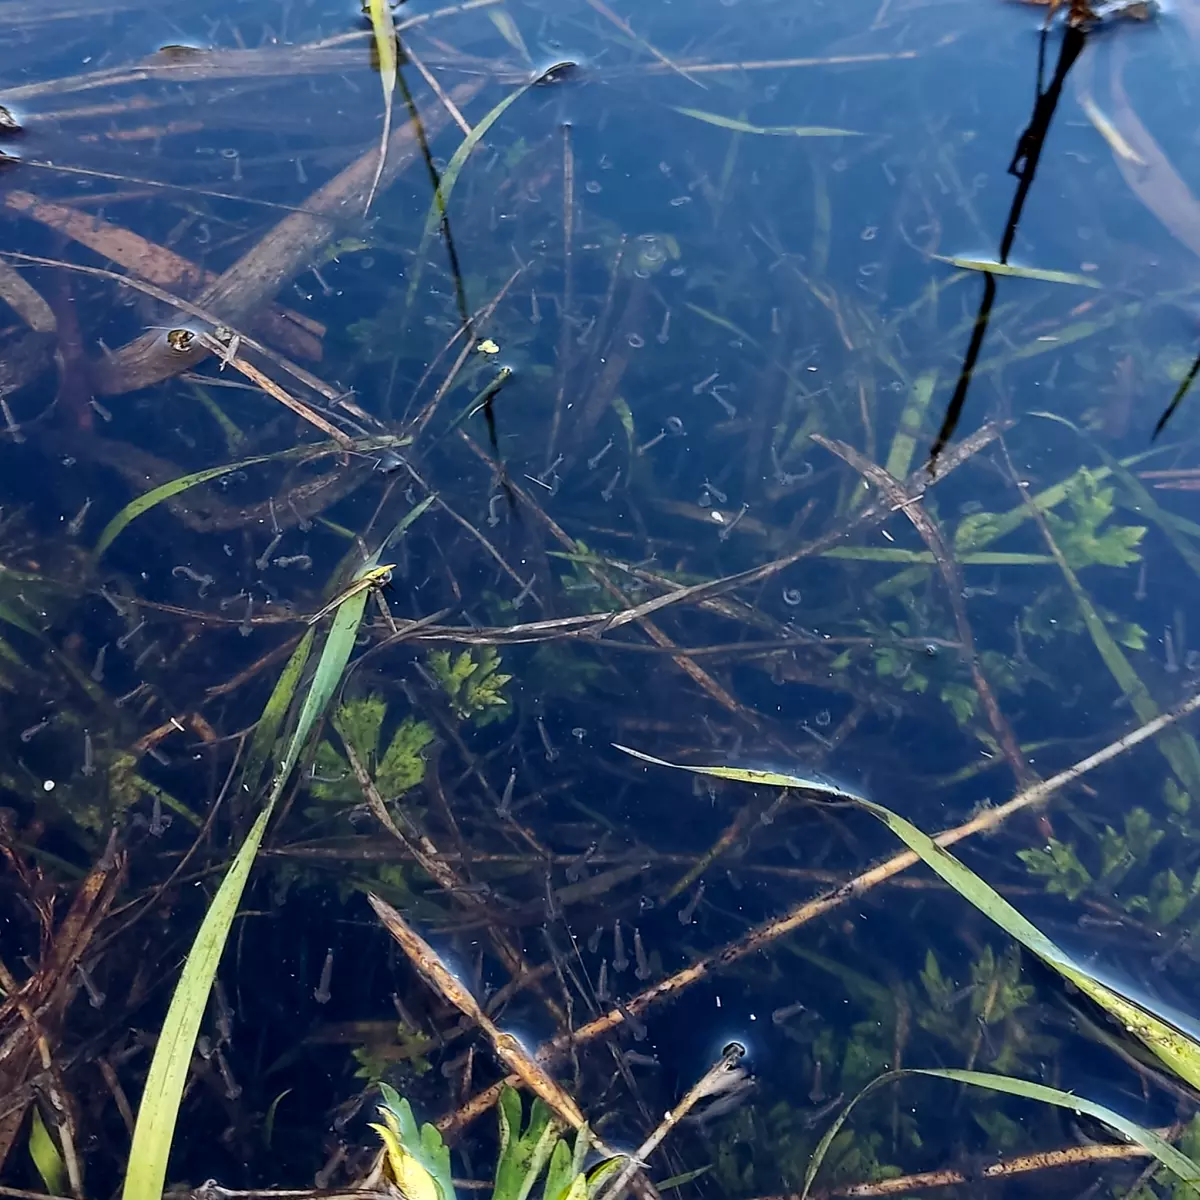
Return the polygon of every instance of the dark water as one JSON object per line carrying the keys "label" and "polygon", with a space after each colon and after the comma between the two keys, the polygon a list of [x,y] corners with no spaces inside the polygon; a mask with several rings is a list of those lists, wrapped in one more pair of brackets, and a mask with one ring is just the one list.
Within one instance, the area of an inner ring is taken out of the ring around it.
{"label": "dark water", "polygon": [[[1194,1111],[1105,1021],[920,866],[773,927],[897,851],[891,833],[854,808],[645,766],[611,743],[680,761],[823,773],[933,831],[954,826],[1100,749],[1193,694],[1200,672],[1193,598],[1200,564],[1193,398],[1182,388],[1198,351],[1194,5],[1040,35],[1045,10],[1017,4],[807,4],[749,0],[606,6],[573,1],[397,8],[403,51],[385,182],[363,218],[383,112],[368,23],[351,5],[261,3],[193,8],[7,6],[0,98],[24,129],[3,141],[1,251],[42,300],[4,285],[0,470],[0,761],[6,865],[1,961],[18,986],[54,965],[53,935],[113,832],[126,866],[80,956],[104,1003],[91,1004],[73,958],[42,1018],[89,1196],[118,1188],[154,1040],[200,918],[265,799],[267,777],[242,786],[240,756],[304,624],[414,504],[437,497],[387,555],[393,582],[368,612],[334,709],[277,809],[228,940],[176,1134],[169,1183],[237,1188],[342,1186],[362,1175],[377,1142],[366,1124],[382,1077],[434,1121],[500,1076],[487,1048],[417,976],[366,905],[371,890],[401,909],[482,999],[509,983],[516,962],[554,965],[494,1014],[530,1048],[621,1004],[636,1015],[558,1059],[555,1071],[611,1145],[635,1147],[732,1039],[745,1043],[756,1086],[737,1108],[680,1127],[652,1161],[651,1179],[709,1167],[686,1191],[739,1198],[795,1190],[835,1107],[889,1067],[976,1067],[1075,1090],[1151,1126]],[[958,848],[965,861],[1114,986],[1189,1026],[1196,1014],[1200,758],[1185,721]],[[826,1160],[825,1186],[942,1168],[971,1177],[990,1162],[1108,1136],[1069,1112],[908,1079],[860,1107]],[[4,1184],[42,1189],[27,1152],[30,1098],[58,1126],[39,1062],[1,1059]],[[243,337],[229,348],[355,444],[312,462],[286,453],[329,436],[211,356],[179,354],[168,343],[213,330],[211,317]],[[1125,1195],[1144,1168],[1136,1157],[993,1182],[1057,1194]],[[138,494],[194,471],[260,457],[151,508],[95,555],[105,524]],[[344,736],[441,879],[381,826],[344,759]],[[488,1179],[495,1146],[489,1114],[456,1142],[455,1174]],[[511,99],[463,163],[447,96],[470,128]],[[695,583],[722,581],[633,620],[616,615]],[[1017,275],[956,269],[954,258],[1011,263]],[[878,492],[872,463],[907,481],[902,494]]]}

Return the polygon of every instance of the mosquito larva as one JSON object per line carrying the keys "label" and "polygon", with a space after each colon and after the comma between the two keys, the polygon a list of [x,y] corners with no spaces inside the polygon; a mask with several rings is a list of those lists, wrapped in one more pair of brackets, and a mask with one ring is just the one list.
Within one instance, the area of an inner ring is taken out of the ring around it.
{"label": "mosquito larva", "polygon": [[488,512],[487,523],[489,527],[494,528],[498,526],[501,520],[500,509],[503,500],[502,493],[497,493],[490,497],[488,504]]}
{"label": "mosquito larva", "polygon": [[151,642],[148,646],[144,648],[134,661],[133,666],[135,670],[140,668],[151,656],[153,653],[159,649],[159,642],[156,640]]}
{"label": "mosquito larva", "polygon": [[95,772],[94,749],[90,733],[86,728],[84,731],[84,758],[83,765],[81,769],[82,773],[85,777],[91,777]]}
{"label": "mosquito larva", "polygon": [[596,988],[596,998],[599,1003],[608,1003],[611,998],[609,987],[608,974],[608,963],[606,959],[603,959],[600,966]]}
{"label": "mosquito larva", "polygon": [[276,533],[262,554],[256,561],[255,565],[259,571],[266,571],[275,552],[283,537],[282,533]]}
{"label": "mosquito larva", "polygon": [[681,925],[690,925],[693,921],[694,916],[704,894],[705,884],[701,880],[686,905],[678,912],[678,918]]}
{"label": "mosquito larva", "polygon": [[537,728],[544,748],[546,761],[553,764],[559,757],[559,752],[553,745],[551,741],[542,716],[538,715],[536,719]]}
{"label": "mosquito larva", "polygon": [[99,990],[89,972],[81,963],[76,963],[76,972],[88,996],[90,1006],[94,1009],[99,1009],[104,1005],[106,997],[104,993]]}
{"label": "mosquito larva", "polygon": [[639,930],[635,927],[634,932],[635,976],[639,981],[646,982],[651,976],[651,970],[641,935]]}
{"label": "mosquito larva", "polygon": [[102,683],[104,679],[104,668],[106,655],[109,643],[105,643],[98,652],[95,661],[91,674],[92,680],[97,683]]}
{"label": "mosquito larva", "polygon": [[517,773],[516,769],[512,768],[503,792],[500,803],[497,809],[498,814],[504,817],[508,817],[511,813],[511,809]]}
{"label": "mosquito larva", "polygon": [[614,948],[612,964],[614,971],[620,973],[625,971],[630,964],[625,950],[622,927],[619,918],[614,923],[613,933],[614,941]]}
{"label": "mosquito larva", "polygon": [[313,993],[315,1002],[322,1005],[327,1004],[331,998],[331,983],[334,955],[333,948],[329,948],[324,960],[318,984]]}
{"label": "mosquito larva", "polygon": [[657,341],[661,344],[665,344],[668,342],[671,316],[670,310],[667,310],[664,315],[663,323],[657,336]]}
{"label": "mosquito larva", "polygon": [[618,468],[610,481],[601,492],[601,497],[604,502],[610,502],[621,477],[621,469]]}
{"label": "mosquito larva", "polygon": [[186,578],[198,584],[198,597],[203,599],[214,582],[214,578],[210,575],[198,573],[188,565],[177,565],[172,570],[173,577]]}
{"label": "mosquito larva", "polygon": [[310,556],[306,554],[300,554],[291,556],[281,556],[272,560],[274,565],[281,568],[285,568],[294,567],[300,570],[306,571],[312,569],[312,560]]}
{"label": "mosquito larva", "polygon": [[588,470],[594,470],[596,469],[612,447],[614,439],[610,437],[606,443],[597,453],[587,460]]}
{"label": "mosquito larva", "polygon": [[121,637],[117,639],[116,644],[119,650],[125,650],[134,638],[145,626],[147,622],[144,616],[134,627]]}
{"label": "mosquito larva", "polygon": [[748,510],[749,506],[747,503],[743,503],[739,511],[732,520],[725,524],[718,534],[718,538],[721,542],[727,540],[733,530],[743,518]]}
{"label": "mosquito larva", "polygon": [[28,728],[21,732],[20,737],[21,742],[27,744],[39,733],[50,725],[55,717],[51,716]]}
{"label": "mosquito larva", "polygon": [[238,628],[239,634],[244,637],[250,636],[253,631],[252,612],[253,614],[253,596],[246,596],[247,603],[244,617]]}

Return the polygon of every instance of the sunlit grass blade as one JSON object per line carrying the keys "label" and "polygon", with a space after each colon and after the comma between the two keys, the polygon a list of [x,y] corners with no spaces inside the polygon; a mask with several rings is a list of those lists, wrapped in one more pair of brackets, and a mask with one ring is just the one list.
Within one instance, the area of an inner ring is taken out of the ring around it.
{"label": "sunlit grass blade", "polygon": [[807,1165],[801,1200],[807,1196],[833,1141],[858,1103],[885,1085],[913,1076],[942,1079],[1019,1097],[1062,1108],[1094,1118],[1151,1154],[1180,1180],[1189,1185],[1200,1183],[1200,1166],[1156,1133],[1104,1105],[1054,1087],[994,1073],[954,1069],[922,1069],[910,1068],[885,1073],[867,1085],[846,1106],[820,1140]]}
{"label": "sunlit grass blade", "polygon": [[917,827],[889,809],[841,787],[799,775],[743,768],[676,764],[618,745],[623,752],[657,765],[744,783],[816,791],[850,801],[879,819],[949,885],[985,915],[1109,1013],[1179,1077],[1200,1088],[1200,1045],[1187,1035],[1099,981],[1043,933],[976,874]]}
{"label": "sunlit grass blade", "polygon": [[394,94],[397,71],[397,36],[389,0],[369,0],[368,9],[384,100],[384,118],[376,171],[370,187],[364,208],[364,216],[369,212],[383,172],[391,130]]}
{"label": "sunlit grass blade", "polygon": [[[370,592],[365,589],[346,599],[336,610],[311,684],[306,694],[283,759],[273,779],[267,800],[209,906],[176,986],[160,1035],[140,1102],[122,1200],[161,1200],[177,1115],[199,1027],[232,922],[272,812],[304,748],[309,735],[338,688],[353,649]],[[360,568],[362,575],[374,569],[384,548],[409,526],[419,513],[415,508],[404,518]]]}
{"label": "sunlit grass blade", "polygon": [[310,628],[293,651],[270,696],[258,721],[242,774],[242,791],[253,791],[259,783],[263,768],[274,747],[285,716],[291,706],[313,644],[315,630]]}
{"label": "sunlit grass blade", "polygon": [[739,119],[689,107],[673,106],[674,110],[681,114],[714,126],[742,133],[771,136],[815,137],[862,136],[861,132],[842,128],[819,126],[759,126]]}
{"label": "sunlit grass blade", "polygon": [[538,76],[517,89],[494,106],[473,128],[456,150],[442,174],[427,213],[420,243],[413,259],[406,299],[406,309],[410,310],[419,288],[424,263],[431,242],[446,213],[448,201],[467,159],[488,131],[510,106],[542,77]]}
{"label": "sunlit grass blade", "polygon": [[976,271],[996,275],[1016,277],[1039,281],[1077,285],[1097,289],[1103,287],[1100,282],[1082,274],[1008,264],[957,256],[932,255],[935,259],[964,270]]}

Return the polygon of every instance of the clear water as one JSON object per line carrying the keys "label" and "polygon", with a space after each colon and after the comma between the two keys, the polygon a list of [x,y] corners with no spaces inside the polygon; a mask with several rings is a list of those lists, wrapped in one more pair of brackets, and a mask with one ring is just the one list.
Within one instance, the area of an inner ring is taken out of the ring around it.
{"label": "clear water", "polygon": [[[97,1055],[136,1109],[153,1041],[203,911],[264,798],[231,773],[288,654],[349,563],[426,495],[438,498],[394,550],[386,607],[402,641],[373,602],[338,704],[378,696],[385,713],[365,765],[463,885],[447,893],[365,809],[331,726],[273,820],[218,975],[234,1021],[227,1041],[211,1006],[178,1130],[169,1181],[241,1187],[345,1185],[370,1159],[370,1084],[381,1075],[435,1120],[499,1076],[482,1041],[445,1037],[458,1021],[416,976],[364,902],[372,889],[400,908],[481,997],[509,982],[501,943],[532,967],[566,957],[496,1016],[531,1047],[613,1008],[602,985],[638,1016],[559,1061],[556,1071],[612,1145],[633,1147],[733,1038],[745,1042],[756,1086],[737,1108],[680,1127],[650,1177],[709,1167],[686,1191],[738,1197],[795,1190],[832,1109],[889,1066],[972,1066],[1072,1088],[1151,1125],[1172,1119],[1174,1095],[1101,1040],[1122,1037],[919,867],[780,931],[771,924],[897,851],[889,832],[853,809],[645,766],[612,742],[672,760],[823,773],[934,832],[1067,767],[1190,696],[1198,684],[1194,396],[1154,431],[1197,357],[1194,5],[1107,20],[1081,38],[1022,4],[789,4],[774,0],[605,5],[515,2],[445,10],[409,2],[395,10],[405,51],[392,128],[418,113],[429,147],[398,133],[385,183],[363,216],[384,110],[367,21],[350,5],[114,6],[102,14],[11,5],[0,97],[24,131],[6,138],[0,251],[48,305],[2,318],[8,432],[0,438],[0,776],[12,855],[2,959],[19,983],[43,960],[31,895],[55,891],[60,916],[114,829],[128,864],[110,913],[82,958],[105,1003],[92,1007],[78,977],[50,1024],[90,1194],[120,1183],[129,1139]],[[958,850],[976,870],[1107,980],[1187,1027],[1195,1023],[1198,763],[1186,720]],[[911,1079],[859,1109],[824,1178],[848,1185],[913,1170],[960,1169],[1102,1134],[1057,1111]],[[399,451],[250,463],[151,508],[95,557],[104,525],[138,493],[191,472],[325,441],[325,434],[210,356],[183,373],[168,331],[206,331],[205,313],[302,366],[309,382],[242,342],[234,349],[350,437],[413,435]],[[493,643],[506,676],[490,712],[446,695],[433,654]],[[1047,1192],[1127,1189],[1145,1165],[1138,1160],[1035,1175]],[[901,496],[881,497],[837,447],[906,478],[946,565],[939,569]],[[456,1174],[486,1178],[494,1145],[490,1115],[456,1143]],[[425,721],[420,780],[405,793],[383,751]],[[3,1163],[3,1183],[38,1187],[22,1125]],[[692,584],[721,581],[638,620],[605,618]],[[474,128],[510,99],[467,159],[445,96]],[[197,270],[220,275],[251,254],[235,285],[204,296]],[[1015,275],[959,269],[950,259],[996,262],[1002,252]],[[349,202],[310,211],[356,168]],[[4,1089],[17,1094],[31,1067],[0,1064]],[[1045,502],[1046,530],[1029,516],[1018,482]],[[460,356],[464,305],[480,345]],[[415,1056],[398,1018],[433,1039]],[[119,284],[142,271],[166,296]],[[629,967],[613,966],[619,918]],[[635,978],[634,928],[649,959]],[[432,177],[450,194],[439,223]],[[513,375],[478,408],[501,367]]]}

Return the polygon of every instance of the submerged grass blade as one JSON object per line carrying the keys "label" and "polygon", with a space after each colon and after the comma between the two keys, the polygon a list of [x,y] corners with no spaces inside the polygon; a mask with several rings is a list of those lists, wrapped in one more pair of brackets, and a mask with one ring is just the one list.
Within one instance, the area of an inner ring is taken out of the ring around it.
{"label": "submerged grass blade", "polygon": [[917,439],[921,434],[921,426],[937,383],[938,374],[936,370],[929,370],[921,374],[913,383],[908,400],[901,414],[898,427],[894,436],[884,468],[895,478],[902,481],[907,479],[911,467]]}
{"label": "submerged grass blade", "polygon": [[676,112],[714,126],[742,133],[771,136],[815,137],[862,136],[861,132],[842,128],[819,126],[758,126],[740,119],[693,108],[680,106],[672,106]]}
{"label": "submerged grass blade", "polygon": [[442,174],[427,213],[419,246],[413,260],[406,298],[406,310],[410,311],[420,285],[423,265],[431,242],[446,213],[448,201],[468,157],[488,131],[510,106],[542,77],[538,76],[517,89],[494,106],[473,128],[456,150]]}
{"label": "submerged grass blade", "polygon": [[1022,266],[956,256],[932,255],[935,259],[961,269],[981,272],[989,274],[1022,278],[1039,281],[1077,285],[1097,289],[1103,287],[1100,282],[1082,274]]}
{"label": "submerged grass blade", "polygon": [[852,802],[880,820],[950,886],[985,915],[1108,1012],[1177,1075],[1195,1087],[1200,1087],[1200,1044],[1175,1027],[1100,982],[996,892],[987,883],[916,826],[885,807],[839,787],[819,783],[803,776],[744,768],[676,764],[618,745],[623,752],[656,765],[750,784],[820,791]]}
{"label": "submerged grass blade", "polygon": [[393,101],[397,72],[397,35],[389,0],[369,0],[368,8],[384,100],[384,118],[377,166],[364,207],[364,216],[368,213],[377,190],[385,164],[387,147],[391,132]]}
{"label": "submerged grass blade", "polygon": [[[137,497],[121,509],[102,530],[94,551],[94,557],[100,558],[116,538],[131,522],[163,501],[168,500],[191,488],[238,470],[271,461],[284,461],[299,458],[315,458],[324,453],[344,452],[345,447],[333,442],[300,445],[266,455],[256,456],[190,473],[156,487]],[[409,439],[388,436],[358,439],[349,447],[359,453],[405,445]]]}
{"label": "submerged grass blade", "polygon": [[1143,1148],[1184,1183],[1194,1186],[1200,1181],[1200,1166],[1153,1131],[1130,1120],[1109,1107],[1057,1088],[999,1074],[957,1069],[909,1069],[887,1072],[871,1082],[849,1102],[820,1140],[807,1166],[801,1199],[807,1197],[831,1144],[858,1103],[883,1086],[913,1076],[941,1079],[1012,1095],[1091,1116]]}
{"label": "submerged grass blade", "polygon": [[[352,653],[369,594],[366,589],[347,599],[337,608],[312,681],[301,707],[295,727],[265,803],[205,914],[169,1006],[140,1102],[122,1200],[161,1200],[177,1116],[199,1027],[232,922],[272,812],[304,748],[309,735],[337,689]],[[384,548],[420,514],[416,508],[408,514],[360,568],[360,575],[373,570]]]}
{"label": "submerged grass blade", "polygon": [[275,745],[285,716],[291,706],[303,672],[310,654],[316,630],[310,628],[292,653],[269,698],[256,727],[242,776],[242,789],[246,792],[254,791],[260,780],[263,768]]}
{"label": "submerged grass blade", "polygon": [[98,560],[120,533],[134,520],[158,504],[174,497],[189,489],[240,469],[265,462],[276,456],[264,455],[205,469],[185,475],[154,488],[137,497],[118,512],[102,530],[93,553]]}

